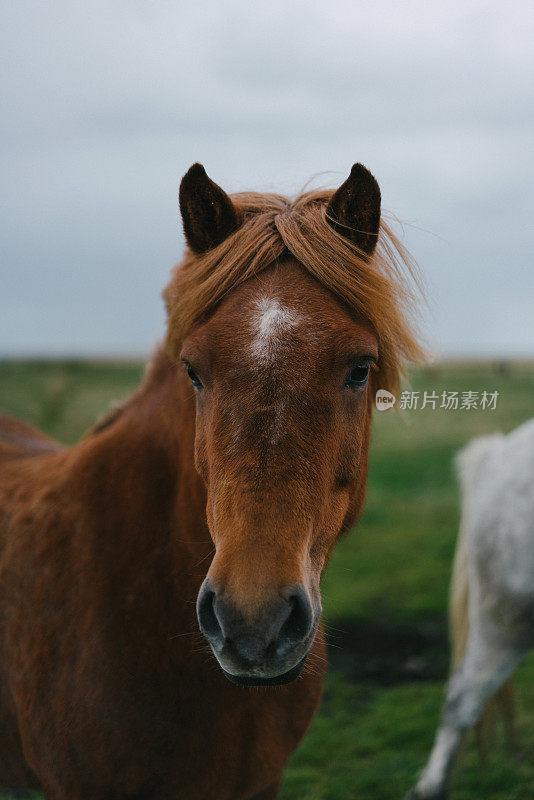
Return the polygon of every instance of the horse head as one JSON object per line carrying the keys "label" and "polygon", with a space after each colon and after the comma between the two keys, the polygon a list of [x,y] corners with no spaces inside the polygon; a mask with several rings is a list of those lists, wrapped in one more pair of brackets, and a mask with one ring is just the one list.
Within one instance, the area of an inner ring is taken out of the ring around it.
{"label": "horse head", "polygon": [[[298,677],[316,635],[321,615],[320,578],[338,536],[352,526],[362,507],[365,491],[371,416],[375,391],[397,375],[400,352],[394,352],[393,335],[405,324],[393,281],[373,259],[380,229],[380,192],[375,178],[358,163],[336,193],[308,193],[292,203],[276,195],[229,195],[209,179],[201,165],[194,165],[181,181],[180,202],[188,252],[166,294],[169,316],[168,346],[183,363],[196,393],[195,463],[207,489],[207,519],[216,552],[197,599],[199,625],[228,679],[248,686],[282,684]],[[417,348],[405,325],[404,350]]]}

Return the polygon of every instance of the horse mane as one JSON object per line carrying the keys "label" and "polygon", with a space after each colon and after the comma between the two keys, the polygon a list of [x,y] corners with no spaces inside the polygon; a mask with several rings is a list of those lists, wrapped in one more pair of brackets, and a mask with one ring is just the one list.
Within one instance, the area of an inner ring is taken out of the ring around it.
{"label": "horse mane", "polygon": [[163,385],[174,365],[164,347],[160,344],[154,349],[146,366],[143,379],[136,391],[124,400],[113,403],[110,410],[101,415],[96,421],[86,432],[82,438],[87,439],[104,431],[113,426],[128,410],[137,406],[139,401],[150,395],[157,387]]}
{"label": "horse mane", "polygon": [[192,328],[210,315],[224,296],[244,281],[256,275],[285,256],[292,255],[318,280],[354,312],[371,323],[378,337],[380,350],[377,380],[377,387],[398,391],[405,362],[423,360],[424,353],[414,321],[415,303],[420,285],[415,262],[382,217],[375,254],[370,258],[328,224],[326,210],[333,191],[316,190],[303,193],[293,202],[278,194],[240,193],[231,196],[241,221],[240,227],[215,248],[200,255],[187,250],[184,259],[175,269],[164,294],[168,317],[167,348],[172,358],[178,359],[182,343]]}

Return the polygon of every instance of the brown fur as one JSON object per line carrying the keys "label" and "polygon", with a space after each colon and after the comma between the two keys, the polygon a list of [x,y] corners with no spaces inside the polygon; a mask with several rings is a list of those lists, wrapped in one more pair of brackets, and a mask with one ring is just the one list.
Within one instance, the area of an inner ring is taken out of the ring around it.
{"label": "brown fur", "polygon": [[359,316],[368,320],[379,336],[380,354],[378,385],[393,392],[397,390],[404,360],[418,361],[424,357],[410,318],[416,301],[409,281],[417,277],[417,270],[411,257],[385,221],[381,220],[377,246],[371,259],[360,249],[328,224],[327,208],[332,196],[332,191],[315,191],[305,193],[292,202],[280,195],[244,193],[231,196],[243,221],[238,230],[213,249],[201,255],[190,251],[176,270],[174,277],[164,293],[169,315],[168,344],[171,352],[178,357],[182,343],[189,330],[214,308],[228,292],[289,253],[313,276]]}
{"label": "brown fur", "polygon": [[[338,535],[354,524],[364,500],[374,382],[352,394],[342,389],[348,355],[375,355],[385,385],[395,386],[401,357],[420,352],[398,303],[405,295],[384,255],[373,265],[324,224],[325,195],[307,195],[291,207],[281,197],[249,195],[236,198],[247,222],[212,251],[187,255],[167,291],[170,353],[158,349],[141,390],[76,446],[65,450],[24,424],[6,417],[0,420],[0,784],[14,788],[41,786],[48,800],[148,799],[159,800],[271,800],[276,797],[285,763],[306,732],[320,701],[326,665],[323,631],[319,627],[300,679],[281,687],[242,688],[228,682],[199,633],[194,604],[206,572],[216,575],[245,613],[253,617],[282,585],[299,580],[319,603],[319,578]],[[276,359],[254,361],[253,339],[259,297],[273,295],[304,322],[287,331]],[[181,366],[174,363],[179,348],[201,373],[206,389],[196,395]]]}

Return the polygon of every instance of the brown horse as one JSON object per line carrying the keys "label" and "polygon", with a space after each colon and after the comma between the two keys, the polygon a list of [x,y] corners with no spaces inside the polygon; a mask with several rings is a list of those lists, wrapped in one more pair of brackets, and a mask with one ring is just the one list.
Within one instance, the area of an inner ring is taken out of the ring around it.
{"label": "brown horse", "polygon": [[159,799],[214,800],[268,800],[276,797],[287,759],[305,734],[319,705],[326,665],[319,587],[320,577],[337,537],[353,525],[364,501],[372,401],[377,388],[396,389],[403,360],[421,355],[406,312],[412,294],[401,272],[406,255],[380,219],[380,192],[374,177],[359,164],[336,192],[310,192],[291,202],[277,195],[242,194],[229,197],[195,164],[181,181],[180,200],[188,251],[166,291],[168,330],[166,346],[155,353],[141,389],[72,449],[63,448],[27,424],[3,416],[0,421],[0,785],[17,789],[40,786],[49,800]]}

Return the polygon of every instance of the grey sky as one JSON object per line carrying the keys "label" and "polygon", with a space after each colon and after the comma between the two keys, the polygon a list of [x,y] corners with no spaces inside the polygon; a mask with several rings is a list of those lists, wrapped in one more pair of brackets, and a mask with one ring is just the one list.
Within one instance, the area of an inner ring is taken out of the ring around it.
{"label": "grey sky", "polygon": [[405,241],[422,266],[429,286],[430,304],[423,327],[436,354],[513,354],[534,356],[534,284],[532,222],[534,218],[534,47],[534,6],[528,2],[327,2],[175,2],[142,0],[26,2],[4,4],[1,27],[2,91],[2,184],[0,288],[0,354],[145,354],[163,331],[162,289],[184,246],[176,210],[179,179],[192,162],[201,160],[212,178],[229,190],[252,188],[296,192],[312,174],[328,171],[318,182],[335,185],[344,180],[354,160],[368,165],[381,184],[384,206],[406,221]]}

